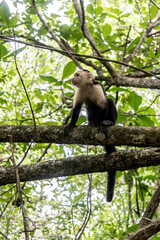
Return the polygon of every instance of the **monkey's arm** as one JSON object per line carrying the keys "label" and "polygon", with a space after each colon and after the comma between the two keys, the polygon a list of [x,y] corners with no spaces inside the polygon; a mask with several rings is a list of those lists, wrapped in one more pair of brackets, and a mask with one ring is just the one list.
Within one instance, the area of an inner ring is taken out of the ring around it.
{"label": "monkey's arm", "polygon": [[70,131],[74,128],[79,116],[80,110],[81,112],[82,104],[80,103],[75,106],[74,107],[72,110],[72,114],[70,123],[66,126],[64,130],[66,131],[64,132],[69,132]]}
{"label": "monkey's arm", "polygon": [[99,129],[103,132],[105,133],[107,131],[107,127],[112,126],[114,126],[117,120],[118,115],[115,103],[113,99],[108,99],[108,106],[105,107],[108,108],[106,111],[107,112],[106,117],[106,119],[102,122],[99,124]]}
{"label": "monkey's arm", "polygon": [[113,123],[114,126],[117,120],[118,115],[115,103],[113,99],[108,99],[109,103],[109,113],[111,120]]}

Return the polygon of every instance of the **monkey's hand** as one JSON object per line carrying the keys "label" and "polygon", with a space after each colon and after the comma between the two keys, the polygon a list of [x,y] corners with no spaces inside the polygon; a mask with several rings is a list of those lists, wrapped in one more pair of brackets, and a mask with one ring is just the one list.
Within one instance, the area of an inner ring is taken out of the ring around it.
{"label": "monkey's hand", "polygon": [[87,124],[90,126],[96,126],[94,122],[91,121]]}
{"label": "monkey's hand", "polygon": [[68,133],[73,130],[74,126],[74,125],[70,123],[64,128],[64,132],[67,133]]}
{"label": "monkey's hand", "polygon": [[103,132],[103,133],[107,133],[107,129],[109,126],[113,126],[114,125],[112,121],[108,120],[104,120],[103,122],[99,124],[99,130]]}

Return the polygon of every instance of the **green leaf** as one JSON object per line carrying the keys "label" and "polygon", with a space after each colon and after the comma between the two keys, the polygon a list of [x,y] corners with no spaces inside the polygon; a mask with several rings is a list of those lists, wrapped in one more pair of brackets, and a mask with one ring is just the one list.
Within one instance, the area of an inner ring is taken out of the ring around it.
{"label": "green leaf", "polygon": [[154,183],[157,179],[157,176],[153,175],[148,175],[144,177],[144,182],[146,180],[150,180]]}
{"label": "green leaf", "polygon": [[117,19],[117,16],[111,13],[107,12],[107,15],[112,18]]}
{"label": "green leaf", "polygon": [[0,104],[7,104],[7,100],[0,97]]}
{"label": "green leaf", "polygon": [[36,113],[40,113],[42,111],[43,107],[43,103],[37,103],[35,108],[34,109]]}
{"label": "green leaf", "polygon": [[38,31],[38,35],[41,36],[41,35],[45,36],[47,33],[47,32],[46,28],[42,25],[39,29]]}
{"label": "green leaf", "polygon": [[10,192],[6,192],[6,193],[2,195],[9,199],[10,197],[11,199],[12,195]]}
{"label": "green leaf", "polygon": [[41,100],[42,101],[43,101],[47,98],[46,97],[42,95],[41,91],[39,89],[34,89],[35,95],[35,96]]}
{"label": "green leaf", "polygon": [[17,15],[13,16],[13,17],[9,19],[9,26],[12,27],[16,25],[18,21],[19,17],[20,16]]}
{"label": "green leaf", "polygon": [[82,123],[86,122],[86,117],[82,115],[78,118],[77,125],[81,125]]}
{"label": "green leaf", "polygon": [[71,29],[69,25],[68,27],[68,24],[62,24],[59,28],[61,36],[62,37],[66,39],[69,39],[71,33]]}
{"label": "green leaf", "polygon": [[103,21],[104,21],[107,15],[107,13],[103,12],[100,16],[100,20]]}
{"label": "green leaf", "polygon": [[121,18],[128,17],[130,16],[130,13],[125,14],[121,15]]}
{"label": "green leaf", "polygon": [[128,117],[129,116],[123,115],[118,114],[118,118],[117,122],[120,123],[124,122]]}
{"label": "green leaf", "polygon": [[114,44],[110,42],[108,42],[109,47],[113,50],[115,51],[119,50],[117,51],[121,50]]}
{"label": "green leaf", "polygon": [[100,15],[103,11],[103,8],[100,6],[98,6],[95,11],[96,14],[95,15],[97,18],[99,14]]}
{"label": "green leaf", "polygon": [[147,27],[148,21],[148,16],[144,19],[145,21],[144,22],[139,24],[141,27],[145,29]]}
{"label": "green leaf", "polygon": [[17,55],[23,51],[26,47],[25,45],[24,47],[20,48],[15,51],[12,52],[6,56],[5,57],[4,59],[6,59],[10,57],[13,57],[16,52],[16,56]]}
{"label": "green leaf", "polygon": [[4,1],[0,6],[0,21],[8,26],[9,25],[9,21],[10,11],[8,6],[6,2]]}
{"label": "green leaf", "polygon": [[107,24],[103,25],[102,30],[102,32],[105,40],[111,33],[111,31],[112,29],[110,24],[106,23]]}
{"label": "green leaf", "polygon": [[152,21],[156,16],[158,13],[158,7],[155,5],[153,5],[150,9],[150,15]]}
{"label": "green leaf", "polygon": [[1,44],[0,45],[0,59],[3,59],[1,58],[8,54],[8,52],[5,46]]}
{"label": "green leaf", "polygon": [[127,229],[127,233],[135,232],[137,230],[138,224],[136,224],[132,226]]}
{"label": "green leaf", "polygon": [[67,78],[75,72],[76,68],[76,66],[74,62],[73,61],[69,61],[71,62],[67,63],[63,70],[62,79],[63,81],[66,77]]}
{"label": "green leaf", "polygon": [[57,82],[57,79],[53,78],[55,77],[44,75],[40,75],[40,77],[41,79],[50,83]]}
{"label": "green leaf", "polygon": [[152,240],[160,240],[160,237],[156,237],[156,236],[152,238],[150,239]]}
{"label": "green leaf", "polygon": [[134,92],[134,91],[130,93],[128,101],[129,105],[136,111],[137,111],[139,106],[142,102],[142,97],[138,95]]}
{"label": "green leaf", "polygon": [[147,126],[145,127],[150,126],[154,126],[154,121],[150,120],[152,119],[146,116],[137,116],[136,122],[137,122],[139,126]]}
{"label": "green leaf", "polygon": [[6,203],[8,200],[8,198],[0,198],[0,202]]}
{"label": "green leaf", "polygon": [[139,36],[133,40],[130,44],[127,49],[129,52],[133,52],[132,51],[139,42],[140,41],[140,37]]}
{"label": "green leaf", "polygon": [[88,4],[86,8],[87,12],[91,14],[92,16],[94,12],[93,4],[92,6],[92,4]]}
{"label": "green leaf", "polygon": [[84,198],[82,197],[86,194],[84,193],[85,192],[81,193],[75,197],[73,201],[73,205],[74,205],[82,198]]}

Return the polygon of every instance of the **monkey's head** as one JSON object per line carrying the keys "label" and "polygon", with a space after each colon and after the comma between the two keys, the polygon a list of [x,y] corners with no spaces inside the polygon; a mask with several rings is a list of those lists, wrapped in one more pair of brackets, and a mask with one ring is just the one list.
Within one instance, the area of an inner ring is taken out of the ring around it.
{"label": "monkey's head", "polygon": [[86,70],[81,70],[77,71],[74,75],[74,76],[72,80],[72,84],[77,87],[80,88],[82,88],[86,86],[84,85],[91,84],[92,84],[92,82],[94,78],[93,74],[90,72]]}

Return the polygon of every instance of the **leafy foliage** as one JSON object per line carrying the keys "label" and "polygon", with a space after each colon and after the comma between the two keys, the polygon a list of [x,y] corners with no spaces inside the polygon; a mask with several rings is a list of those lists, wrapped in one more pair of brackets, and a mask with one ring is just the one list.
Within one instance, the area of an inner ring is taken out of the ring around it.
{"label": "leafy foliage", "polygon": [[[0,72],[0,125],[9,124],[18,125],[25,124],[29,125],[33,124],[33,119],[23,87],[15,66],[15,57],[17,61],[19,71],[27,90],[34,112],[37,125],[61,125],[71,107],[74,90],[70,80],[77,67],[73,58],[69,59],[65,52],[61,54],[57,52],[59,49],[58,42],[66,44],[68,51],[72,50],[80,54],[93,55],[93,49],[82,33],[81,26],[71,1],[36,0],[36,5],[40,13],[58,41],[54,41],[48,30],[41,21],[32,5],[32,1],[3,1],[0,6],[0,57],[1,61]],[[110,204],[105,203],[106,183],[106,173],[99,174],[95,173],[92,177],[84,175],[63,178],[22,184],[23,188],[23,198],[29,219],[30,239],[75,239],[76,235],[83,226],[86,215],[91,211],[91,216],[82,234],[81,239],[114,239],[120,240],[125,238],[127,234],[135,231],[140,218],[152,195],[156,184],[159,180],[159,167],[150,167],[117,174],[115,194],[114,201]],[[149,6],[148,1],[117,0],[113,1],[93,1],[85,1],[85,20],[97,46],[107,59],[125,62],[126,58],[132,54],[138,44],[148,23],[155,23],[158,11],[158,6],[154,5]],[[101,82],[107,90],[108,96],[116,100],[119,114],[118,124],[140,126],[160,126],[159,97],[157,90],[114,86],[108,86],[107,81]],[[19,212],[21,208],[16,204],[19,197],[16,185],[1,186],[0,195],[1,225],[0,239],[23,239],[23,220]],[[159,43],[159,37],[160,25],[154,27],[154,32],[147,35],[141,47],[129,63],[138,68],[151,71],[158,68],[160,54]],[[53,160],[74,155],[95,153],[103,151],[101,147],[86,147],[72,145],[68,146],[52,144],[42,160]],[[34,163],[39,160],[47,146],[46,144],[32,144],[23,164]],[[1,167],[12,165],[10,147],[10,143],[1,144]],[[99,67],[105,76],[111,77],[106,68],[96,59],[90,59],[92,64],[79,60],[82,66],[97,74],[95,66]],[[22,160],[30,144],[17,143],[13,145],[16,163]],[[130,67],[125,67],[123,73],[126,77],[135,75],[136,70]],[[85,115],[83,111],[78,124],[85,123]],[[112,63],[116,71],[120,71],[120,64]],[[131,218],[129,210],[129,201],[131,201],[133,218]],[[129,200],[128,189],[129,183],[131,188],[131,199]],[[146,78],[152,81],[157,79],[147,75]],[[151,239],[160,239],[159,233]],[[90,198],[88,192],[92,189]],[[125,148],[121,146],[120,150]],[[89,206],[89,200],[92,207]]]}

